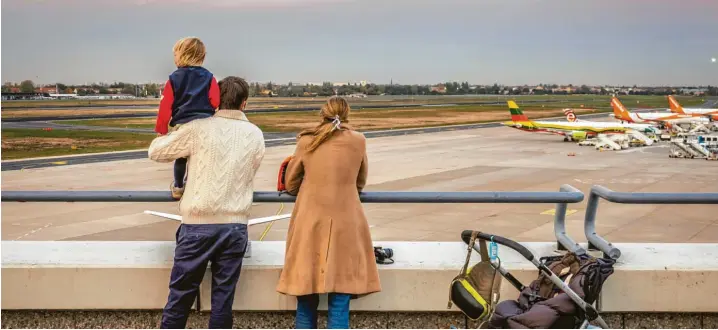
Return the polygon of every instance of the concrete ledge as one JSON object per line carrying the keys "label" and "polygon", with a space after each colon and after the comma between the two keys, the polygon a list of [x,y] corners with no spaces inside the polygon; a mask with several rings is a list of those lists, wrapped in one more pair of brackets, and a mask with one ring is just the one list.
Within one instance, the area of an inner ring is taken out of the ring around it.
{"label": "concrete ledge", "polygon": [[[11,241],[2,243],[2,310],[125,310],[160,309],[165,305],[174,242],[54,242]],[[604,286],[600,307],[603,312],[718,312],[718,244],[615,244],[623,253],[614,274]],[[352,311],[446,312],[448,285],[463,263],[466,247],[462,242],[375,242],[375,245],[394,248],[396,264],[379,266],[383,292],[352,301]],[[284,241],[253,242],[252,257],[245,260],[234,306],[236,311],[292,311],[295,307],[295,299],[276,293],[275,288],[283,262]],[[500,248],[499,253],[503,265],[526,284],[537,276],[538,271],[518,254],[506,248]],[[524,243],[536,256],[555,254],[553,243]],[[209,310],[210,281],[209,272],[200,290],[200,310]],[[504,281],[501,292],[502,299],[515,299],[518,293]],[[327,309],[323,301],[319,308]]]}
{"label": "concrete ledge", "polygon": [[[128,328],[137,329],[158,328],[161,318],[161,311],[13,311],[2,310],[2,328],[20,328],[49,329],[53,328],[96,329],[109,329]],[[352,312],[350,316],[350,327],[357,329],[449,329],[452,325],[458,328],[478,328],[479,322],[465,322],[463,314],[454,312]],[[614,314],[602,314],[610,327],[618,329],[655,328],[678,329],[718,329],[718,313],[694,313],[690,314],[680,313],[641,313],[637,314],[613,313]],[[288,329],[294,327],[294,312],[234,312],[234,328],[245,329],[259,328],[270,329]],[[187,328],[202,329],[207,327],[209,314],[193,312],[188,321]],[[326,313],[320,313],[318,328],[326,328]]]}

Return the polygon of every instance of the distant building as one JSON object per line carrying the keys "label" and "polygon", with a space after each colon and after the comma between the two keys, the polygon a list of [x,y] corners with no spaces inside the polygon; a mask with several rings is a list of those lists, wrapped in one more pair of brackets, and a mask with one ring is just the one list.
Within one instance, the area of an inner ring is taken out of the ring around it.
{"label": "distant building", "polygon": [[683,88],[685,89],[680,89],[681,94],[688,95],[694,95],[699,96],[704,95],[707,91],[707,89],[703,88]]}
{"label": "distant building", "polygon": [[447,90],[445,85],[443,84],[438,84],[440,85],[432,86],[431,88],[431,92],[444,93],[446,93]]}
{"label": "distant building", "polygon": [[3,101],[10,100],[35,100],[51,98],[49,93],[39,93],[35,92],[31,93],[24,93],[18,92],[16,93],[2,93],[1,97]]}
{"label": "distant building", "polygon": [[51,86],[48,86],[35,88],[35,92],[38,93],[43,93],[51,94],[49,93],[55,94],[59,92],[57,89],[57,86],[53,86],[55,85]]}

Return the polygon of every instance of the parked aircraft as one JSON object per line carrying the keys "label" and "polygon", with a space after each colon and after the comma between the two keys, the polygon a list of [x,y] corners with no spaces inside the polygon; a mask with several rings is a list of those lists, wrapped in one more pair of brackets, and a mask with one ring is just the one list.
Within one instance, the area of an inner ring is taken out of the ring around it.
{"label": "parked aircraft", "polygon": [[703,115],[695,115],[675,113],[631,113],[616,97],[612,97],[611,102],[613,110],[613,117],[623,122],[634,123],[652,123],[657,125],[666,126],[681,124],[705,124],[711,121]]}
{"label": "parked aircraft", "polygon": [[669,104],[671,112],[680,114],[699,115],[703,115],[710,119],[714,120],[718,120],[718,109],[714,108],[686,108],[682,107],[676,99],[672,95],[668,96]]}
{"label": "parked aircraft", "polygon": [[624,134],[631,129],[639,132],[660,134],[660,130],[654,126],[645,124],[630,124],[610,122],[599,122],[578,120],[572,119],[567,111],[565,111],[568,121],[533,121],[528,118],[514,101],[507,101],[508,106],[511,114],[511,121],[503,122],[504,126],[510,127],[530,132],[534,132],[554,134],[563,136],[565,141],[578,141],[586,139],[588,137],[594,137],[600,134]]}

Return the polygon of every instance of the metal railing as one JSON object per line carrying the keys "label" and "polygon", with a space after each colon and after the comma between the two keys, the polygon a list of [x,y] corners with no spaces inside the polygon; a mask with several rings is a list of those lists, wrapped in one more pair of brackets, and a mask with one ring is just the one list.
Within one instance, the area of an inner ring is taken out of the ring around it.
{"label": "metal railing", "polygon": [[[364,192],[359,195],[363,203],[527,203],[556,204],[554,223],[554,232],[559,249],[569,250],[578,254],[587,253],[585,249],[567,235],[565,223],[567,204],[582,202],[585,195],[573,186],[565,184],[556,192]],[[596,233],[596,216],[600,198],[616,203],[629,204],[718,204],[718,192],[712,193],[632,193],[616,192],[602,186],[596,185],[591,188],[586,208],[584,223],[584,233],[589,243],[589,249],[598,249],[606,256],[617,260],[622,252]],[[1,200],[5,202],[175,202],[168,191],[2,191]],[[273,203],[283,202],[292,203],[296,200],[295,196],[273,192],[254,192],[254,201]]]}
{"label": "metal railing", "polygon": [[599,198],[615,203],[628,204],[718,204],[718,192],[712,193],[627,193],[614,191],[599,185],[594,185],[591,189],[587,203],[585,215],[584,228],[584,232],[589,243],[589,249],[595,248],[601,251],[607,256],[614,259],[618,259],[621,255],[620,250],[615,247],[610,243],[596,233],[596,216],[599,202]]}
{"label": "metal railing", "polygon": [[[585,253],[585,249],[568,236],[565,229],[565,220],[567,204],[581,202],[584,198],[584,194],[573,186],[567,185],[562,185],[559,191],[553,192],[364,192],[360,194],[361,201],[365,203],[532,203],[548,203],[557,205],[554,219],[555,233],[559,248],[567,249],[577,253]],[[176,202],[168,191],[2,191],[1,200],[5,202]],[[297,197],[276,192],[254,192],[253,202],[277,203],[279,202],[294,203]]]}
{"label": "metal railing", "polygon": [[[584,198],[584,194],[572,186],[564,185],[561,191],[555,192],[364,192],[360,194],[361,201],[365,203],[565,203],[574,203],[581,202]],[[170,191],[2,191],[1,200],[9,202],[176,202],[171,196]],[[273,203],[282,202],[293,203],[297,197],[276,192],[261,192],[254,192],[253,201]]]}

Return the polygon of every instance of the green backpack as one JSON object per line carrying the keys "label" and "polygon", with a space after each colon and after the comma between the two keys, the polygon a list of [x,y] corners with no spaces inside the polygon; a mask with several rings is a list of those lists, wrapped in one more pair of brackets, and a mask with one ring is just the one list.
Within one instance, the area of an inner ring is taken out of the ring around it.
{"label": "green backpack", "polygon": [[486,241],[479,239],[481,261],[469,268],[470,257],[479,232],[475,231],[472,234],[467,253],[466,260],[460,272],[452,281],[450,287],[450,293],[447,309],[451,308],[454,303],[470,320],[487,319],[493,312],[493,306],[499,301],[499,291],[502,277],[492,265],[488,253]]}

